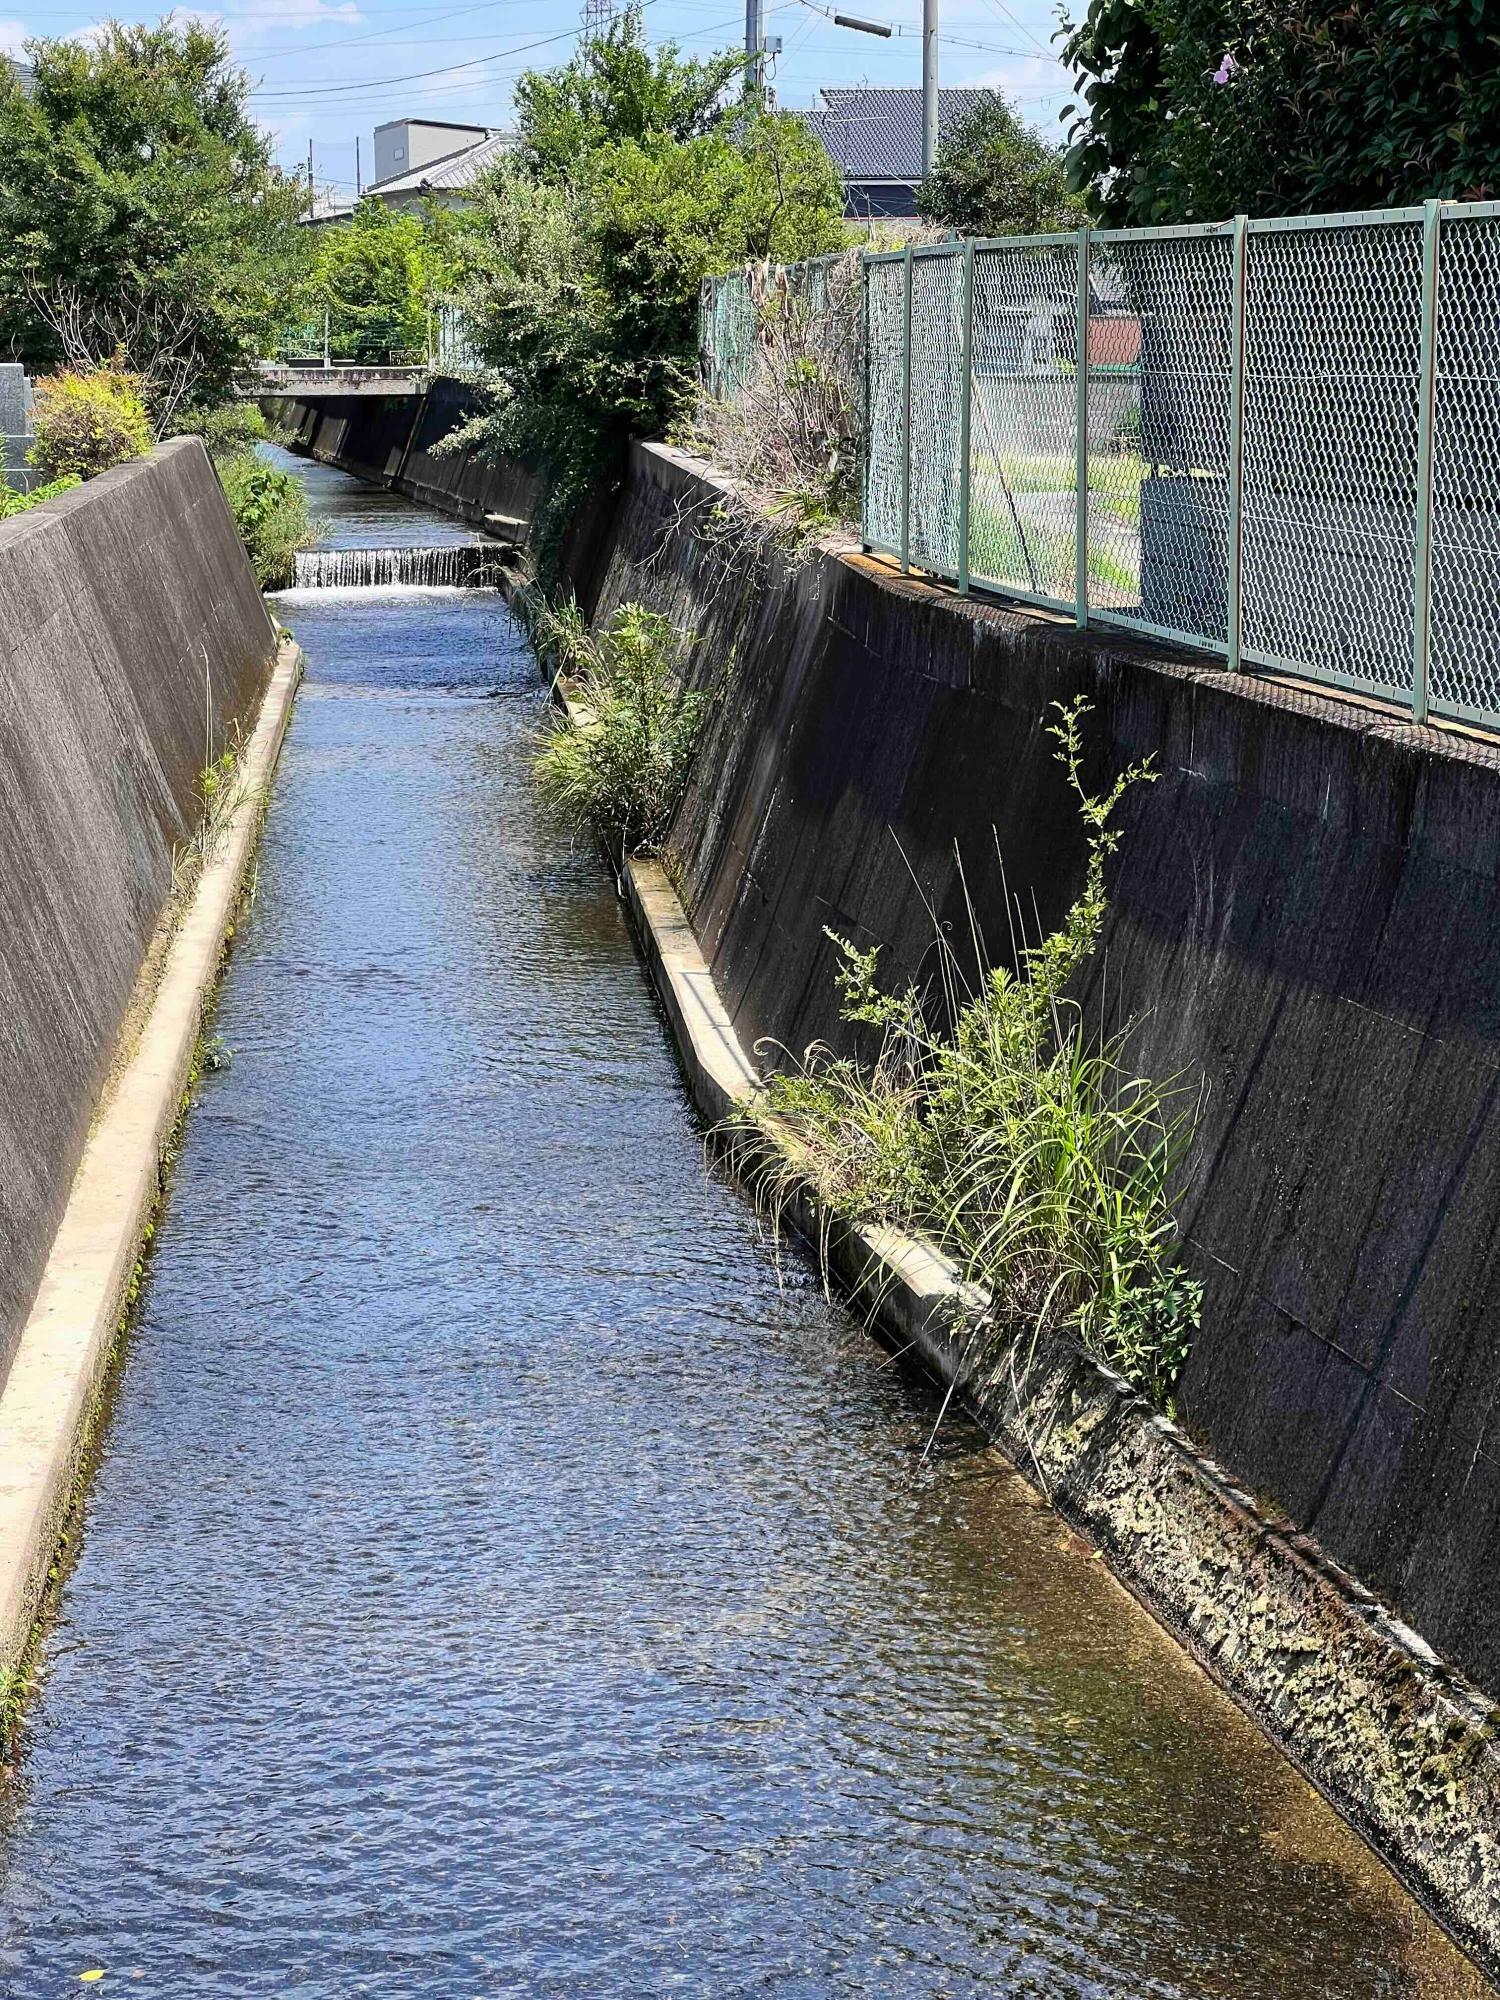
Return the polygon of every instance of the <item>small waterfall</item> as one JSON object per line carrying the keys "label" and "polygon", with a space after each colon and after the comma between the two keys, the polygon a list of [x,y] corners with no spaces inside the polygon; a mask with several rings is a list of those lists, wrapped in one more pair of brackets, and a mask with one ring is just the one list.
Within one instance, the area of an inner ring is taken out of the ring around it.
{"label": "small waterfall", "polygon": [[359,588],[396,584],[424,586],[479,587],[497,585],[501,566],[499,549],[485,545],[455,544],[426,548],[350,548],[299,553],[295,556],[294,588]]}

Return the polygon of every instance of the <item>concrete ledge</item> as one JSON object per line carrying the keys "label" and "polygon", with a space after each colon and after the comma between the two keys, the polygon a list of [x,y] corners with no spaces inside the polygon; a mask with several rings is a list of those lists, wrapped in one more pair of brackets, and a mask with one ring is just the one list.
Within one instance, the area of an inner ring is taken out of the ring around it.
{"label": "concrete ledge", "polygon": [[219,969],[234,909],[288,721],[302,660],[294,643],[281,645],[254,730],[240,764],[240,792],[171,940],[144,1026],[88,1141],[0,1400],[0,1690],[11,1689],[24,1656],[73,1489],[78,1460],[147,1226],[157,1203],[162,1155],[180,1116],[206,999]]}
{"label": "concrete ledge", "polygon": [[[1500,1970],[1500,1763],[1494,1707],[1305,1538],[1282,1531],[1125,1382],[1092,1362],[1067,1338],[1055,1338],[1026,1360],[991,1350],[975,1364],[977,1302],[953,1265],[930,1245],[887,1229],[852,1228],[831,1218],[805,1184],[784,1211],[893,1344],[915,1350],[940,1383],[954,1386],[993,1439],[1059,1510],[1095,1542],[1126,1586],[1265,1730],[1490,1974]],[[714,1124],[746,1108],[758,1082],[674,890],[658,863],[626,861],[619,879],[696,1105]],[[753,1181],[788,1136],[768,1129],[764,1142],[731,1142],[737,1168]]]}

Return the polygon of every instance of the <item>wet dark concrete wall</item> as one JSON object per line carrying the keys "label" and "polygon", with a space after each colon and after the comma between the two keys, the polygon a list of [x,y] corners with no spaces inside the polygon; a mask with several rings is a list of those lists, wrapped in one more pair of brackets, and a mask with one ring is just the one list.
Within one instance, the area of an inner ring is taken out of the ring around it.
{"label": "wet dark concrete wall", "polygon": [[171,889],[174,851],[193,831],[201,770],[238,725],[251,723],[271,665],[275,634],[210,463],[197,440],[179,440],[0,527],[0,1371],[9,1364],[60,1217],[145,951]]}
{"label": "wet dark concrete wall", "polygon": [[528,521],[534,510],[539,485],[533,475],[513,462],[480,460],[470,451],[436,456],[432,447],[452,433],[477,406],[473,393],[456,381],[438,377],[423,397],[331,397],[314,401],[274,398],[262,403],[268,418],[289,435],[294,449],[478,525],[490,514]]}
{"label": "wet dark concrete wall", "polygon": [[896,579],[856,555],[820,555],[790,569],[755,530],[727,533],[711,511],[722,496],[691,464],[657,448],[638,451],[602,560],[579,560],[573,581],[599,616],[629,598],[651,603],[701,635],[696,672],[720,689],[676,831],[686,904],[741,1033],[801,1049],[817,1038],[841,1042],[825,926],[884,951],[892,979],[931,966],[932,922],[924,898],[962,934],[959,854],[993,957],[1009,953],[1000,855],[1019,906],[1050,926],[1081,886],[1084,843],[1045,729],[1051,703],[1087,695],[1090,777],[1101,787],[1129,762],[1152,756],[1160,777],[1127,797],[1106,944],[1081,998],[1115,1022],[1137,1018],[1136,1059],[1154,1075],[1200,1077],[1208,1090],[1183,1207],[1188,1262],[1206,1283],[1204,1322],[1185,1380],[1186,1421],[1237,1477],[1279,1504],[1443,1650],[1492,1688],[1500,1688],[1500,1596],[1493,1587],[1500,1477],[1492,1412],[1500,1387],[1500,885],[1500,751],[1357,706],[1225,671],[1154,647]]}

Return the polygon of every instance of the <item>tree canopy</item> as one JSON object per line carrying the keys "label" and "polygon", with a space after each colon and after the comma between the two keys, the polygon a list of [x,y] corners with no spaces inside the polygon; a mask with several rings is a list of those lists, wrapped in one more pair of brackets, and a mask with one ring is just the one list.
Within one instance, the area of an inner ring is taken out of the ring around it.
{"label": "tree canopy", "polygon": [[607,32],[590,38],[569,63],[551,71],[526,73],[518,82],[514,96],[518,155],[530,175],[549,180],[565,179],[579,161],[606,145],[626,140],[683,142],[706,134],[720,121],[730,100],[731,87],[744,72],[746,57],[731,51],[700,60],[684,59],[672,45],[652,52],[641,37],[639,8],[634,8]]}
{"label": "tree canopy", "polygon": [[[481,181],[461,234],[466,273],[461,295],[476,347],[489,367],[495,408],[468,428],[463,441],[540,461],[555,477],[554,515],[562,516],[589,480],[612,468],[630,435],[661,436],[692,390],[699,288],[704,277],[761,257],[789,261],[842,247],[843,233],[838,179],[827,154],[803,121],[785,114],[768,116],[736,102],[729,90],[742,65],[738,55],[687,64],[671,46],[653,51],[644,45],[638,10],[632,10],[557,72],[522,80],[521,146]],[[580,139],[571,153],[549,139],[565,126]]]}
{"label": "tree canopy", "polygon": [[1075,226],[1085,218],[1082,198],[1070,191],[1064,148],[1051,144],[1027,127],[999,93],[989,94],[944,133],[933,166],[918,188],[918,209],[923,221],[975,237],[1038,233]]}
{"label": "tree canopy", "polygon": [[294,286],[306,246],[294,225],[303,194],[271,161],[268,142],[248,117],[248,78],[232,66],[223,29],[168,20],[155,27],[107,25],[89,42],[43,39],[26,45],[35,80],[24,92],[7,66],[0,66],[0,346],[37,365],[90,366],[118,356],[141,380],[159,429],[180,406],[221,395],[242,359],[268,350],[295,312]]}
{"label": "tree canopy", "polygon": [[1500,81],[1494,8],[1484,0],[1247,0],[1091,0],[1080,21],[1068,24],[1064,57],[1086,81],[1068,159],[1072,178],[1112,224],[1139,225],[1218,219],[1234,214],[1314,213],[1411,204],[1430,197],[1493,198],[1500,190]]}
{"label": "tree canopy", "polygon": [[451,219],[392,210],[379,200],[363,200],[348,221],[320,230],[305,296],[307,309],[316,324],[326,314],[331,345],[338,354],[358,359],[404,352],[422,355],[427,349],[430,316],[454,275],[447,244],[452,233]]}

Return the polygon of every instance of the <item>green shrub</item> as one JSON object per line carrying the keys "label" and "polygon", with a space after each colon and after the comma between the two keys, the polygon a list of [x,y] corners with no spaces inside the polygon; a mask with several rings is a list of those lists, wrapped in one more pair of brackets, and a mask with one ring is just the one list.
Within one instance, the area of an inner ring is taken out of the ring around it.
{"label": "green shrub", "polygon": [[1062,58],[1080,85],[1081,101],[1072,113],[1069,167],[1073,185],[1090,189],[1097,213],[1112,226],[1174,224],[1248,214],[1319,213],[1414,204],[1430,197],[1483,200],[1500,194],[1500,65],[1495,60],[1495,13],[1480,0],[1460,6],[1436,0],[1088,0],[1064,10]]}
{"label": "green shrub", "polygon": [[312,275],[304,293],[306,311],[321,341],[325,329],[335,355],[374,361],[402,354],[419,357],[427,352],[431,315],[454,277],[448,247],[454,219],[439,209],[427,216],[393,210],[376,198],[361,201],[346,222],[317,234]]}
{"label": "green shrub", "polygon": [[252,403],[231,402],[225,404],[191,410],[179,420],[177,433],[201,438],[210,456],[217,462],[266,439],[269,433],[265,418],[257,407]]}
{"label": "green shrub", "polygon": [[249,76],[234,65],[224,26],[169,16],[151,27],[106,19],[86,36],[29,37],[25,88],[7,63],[0,63],[0,350],[48,367],[96,365],[117,356],[140,377],[158,436],[173,432],[180,410],[222,396],[249,359],[273,352],[283,329],[296,321],[298,280],[313,247],[299,221],[307,206],[306,180],[273,165],[271,134],[256,123]]}
{"label": "green shrub", "polygon": [[34,487],[25,493],[0,480],[0,521],[24,512],[76,487],[81,483],[77,476],[69,475]]}
{"label": "green shrub", "polygon": [[805,1146],[805,1158],[778,1168],[788,1187],[808,1164],[832,1212],[851,1221],[879,1221],[928,1236],[952,1257],[990,1301],[997,1333],[1007,1340],[1070,1327],[1088,1351],[1164,1405],[1168,1403],[1198,1318],[1201,1287],[1175,1266],[1175,1184],[1193,1125],[1183,1084],[1140,1077],[1126,1065],[1126,1037],[1093,1038],[1065,988],[1097,946],[1106,912],[1103,869],[1120,836],[1107,822],[1129,785],[1155,776],[1145,765],[1131,768],[1104,797],[1089,797],[1080,781],[1082,700],[1060,709],[1053,733],[1087,830],[1088,856],[1084,888],[1059,930],[1021,952],[1021,969],[994,968],[967,993],[950,943],[939,933],[942,1015],[953,1031],[935,1029],[918,988],[884,994],[876,984],[877,957],[835,937],[844,959],[838,977],[843,1019],[875,1032],[876,1052],[868,1061],[814,1049],[798,1067],[770,1077],[755,1112],[788,1121]]}
{"label": "green shrub", "polygon": [[288,587],[294,579],[295,554],[310,544],[316,532],[309,516],[304,486],[298,478],[263,462],[251,448],[242,448],[217,461],[217,472],[262,590]]}
{"label": "green shrub", "polygon": [[149,419],[137,378],[120,367],[109,365],[86,371],[65,369],[36,382],[33,415],[35,442],[29,458],[52,479],[74,476],[85,480],[148,451],[152,441]]}
{"label": "green shrub", "polygon": [[845,247],[839,180],[826,151],[801,117],[752,111],[737,88],[744,58],[728,53],[700,62],[684,61],[673,46],[649,47],[636,4],[556,71],[519,80],[517,147],[475,184],[457,241],[464,275],[456,291],[490,402],[438,448],[521,458],[548,473],[549,492],[532,527],[532,547],[548,575],[565,523],[591,486],[620,472],[630,437],[661,438],[693,400],[700,286],[705,276],[754,260],[792,261]]}
{"label": "green shrub", "polygon": [[1083,202],[1069,191],[1065,151],[1036,134],[998,91],[979,94],[972,109],[943,133],[934,163],[917,190],[918,213],[927,224],[974,236],[1042,233],[1076,228],[1086,217]]}
{"label": "green shrub", "polygon": [[659,851],[682,792],[707,697],[684,688],[677,668],[692,639],[661,616],[632,603],[621,607],[598,638],[589,632],[574,606],[559,612],[532,607],[540,650],[572,684],[570,694],[581,713],[578,721],[559,715],[549,723],[536,763],[542,794],[576,830],[591,832],[630,851]]}

